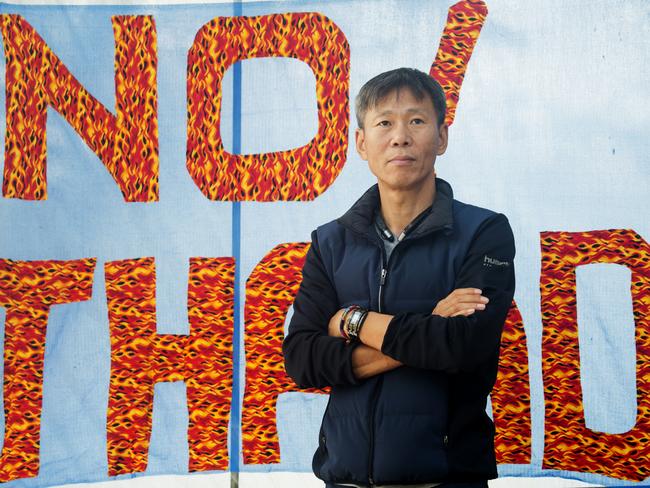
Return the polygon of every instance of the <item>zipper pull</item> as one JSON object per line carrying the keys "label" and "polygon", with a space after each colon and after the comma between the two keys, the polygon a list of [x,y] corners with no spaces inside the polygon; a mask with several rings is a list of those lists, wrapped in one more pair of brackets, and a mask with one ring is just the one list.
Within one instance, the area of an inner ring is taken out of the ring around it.
{"label": "zipper pull", "polygon": [[384,268],[382,268],[381,273],[380,282],[380,286],[383,286],[385,283],[387,274],[387,270]]}

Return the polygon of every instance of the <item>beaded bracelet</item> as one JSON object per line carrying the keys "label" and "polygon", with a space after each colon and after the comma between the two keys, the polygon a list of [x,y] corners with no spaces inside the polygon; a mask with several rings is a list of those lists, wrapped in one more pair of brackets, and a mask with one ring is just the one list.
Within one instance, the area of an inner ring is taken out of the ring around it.
{"label": "beaded bracelet", "polygon": [[351,305],[353,306],[346,307],[343,312],[341,316],[339,327],[340,332],[342,337],[349,343],[351,339],[348,333],[346,326],[347,320],[350,313],[360,307],[356,305]]}
{"label": "beaded bracelet", "polygon": [[341,335],[348,341],[358,340],[359,334],[369,311],[357,305],[353,305],[345,308],[341,318],[340,327]]}
{"label": "beaded bracelet", "polygon": [[361,329],[363,325],[368,314],[367,310],[359,307],[359,308],[353,311],[346,322],[346,331],[351,340],[358,340]]}

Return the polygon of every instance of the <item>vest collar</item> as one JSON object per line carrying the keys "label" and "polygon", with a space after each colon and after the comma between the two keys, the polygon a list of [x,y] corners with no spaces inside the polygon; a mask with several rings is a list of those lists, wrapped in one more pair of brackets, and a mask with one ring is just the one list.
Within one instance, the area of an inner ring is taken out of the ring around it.
{"label": "vest collar", "polygon": [[[433,204],[428,215],[423,220],[406,238],[415,238],[442,229],[450,232],[453,228],[453,213],[452,209],[453,197],[453,191],[448,182],[436,177],[436,193]],[[376,183],[364,193],[343,216],[338,219],[339,223],[355,232],[366,235],[370,232],[377,234],[374,230],[374,215],[380,204],[378,185]]]}

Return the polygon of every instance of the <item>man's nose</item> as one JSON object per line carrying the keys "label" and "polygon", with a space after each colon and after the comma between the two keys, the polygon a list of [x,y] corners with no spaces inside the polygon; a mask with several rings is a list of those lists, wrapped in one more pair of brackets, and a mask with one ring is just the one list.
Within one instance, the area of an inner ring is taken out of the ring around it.
{"label": "man's nose", "polygon": [[391,144],[394,146],[408,146],[412,143],[412,139],[407,127],[401,124],[397,124],[394,128],[392,136]]}

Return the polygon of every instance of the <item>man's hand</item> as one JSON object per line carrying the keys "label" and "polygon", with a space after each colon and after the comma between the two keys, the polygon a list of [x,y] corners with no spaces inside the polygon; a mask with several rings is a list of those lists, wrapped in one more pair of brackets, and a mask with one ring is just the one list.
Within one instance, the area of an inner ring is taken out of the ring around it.
{"label": "man's hand", "polygon": [[331,318],[329,322],[328,329],[328,335],[332,337],[342,337],[340,330],[340,323],[344,309],[341,309],[335,313]]}
{"label": "man's hand", "polygon": [[444,317],[452,317],[461,315],[468,316],[472,314],[477,310],[484,310],[489,300],[487,297],[482,296],[480,289],[472,288],[460,288],[454,290],[445,298],[439,301],[431,315],[438,315]]}

